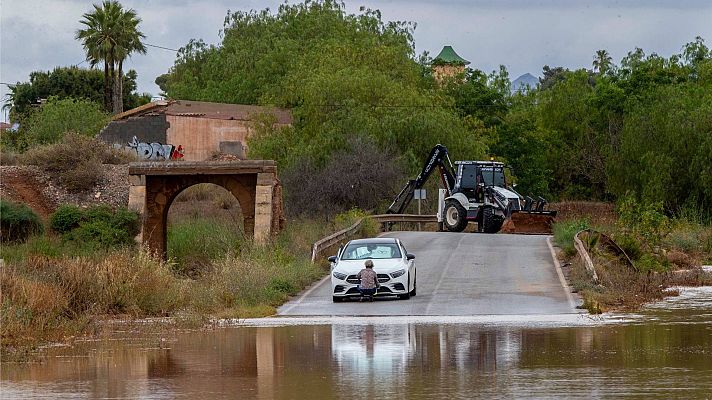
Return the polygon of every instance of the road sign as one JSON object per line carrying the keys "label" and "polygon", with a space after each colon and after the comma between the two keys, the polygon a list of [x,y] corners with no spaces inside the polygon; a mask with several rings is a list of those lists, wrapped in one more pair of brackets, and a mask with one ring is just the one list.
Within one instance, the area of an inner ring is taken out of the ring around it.
{"label": "road sign", "polygon": [[414,192],[414,199],[419,200],[425,200],[426,198],[426,189],[415,189]]}

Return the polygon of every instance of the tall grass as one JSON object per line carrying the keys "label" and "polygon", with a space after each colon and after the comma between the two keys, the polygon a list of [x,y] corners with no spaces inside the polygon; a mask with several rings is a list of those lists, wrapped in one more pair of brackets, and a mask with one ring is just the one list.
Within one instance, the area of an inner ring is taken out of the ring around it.
{"label": "tall grass", "polygon": [[173,262],[174,271],[187,276],[196,276],[201,274],[210,267],[211,262],[221,257],[230,256],[239,252],[244,239],[244,234],[234,226],[212,218],[191,218],[181,220],[169,226],[167,236],[168,254]]}
{"label": "tall grass", "polygon": [[183,294],[180,281],[172,275],[167,265],[143,251],[120,250],[112,252],[103,257],[62,257],[31,256],[22,261],[7,265],[0,274],[0,285],[3,294],[1,311],[2,321],[2,345],[15,345],[31,341],[56,339],[61,336],[78,332],[89,318],[96,315],[115,314],[128,314],[134,316],[164,315],[175,310],[182,304]]}
{"label": "tall grass", "polygon": [[554,241],[556,245],[562,249],[567,257],[573,256],[576,252],[574,245],[574,237],[579,231],[590,228],[590,222],[586,219],[576,219],[572,220],[568,220],[557,222],[553,225]]}
{"label": "tall grass", "polygon": [[309,259],[303,255],[294,254],[284,247],[269,247],[254,245],[245,245],[239,255],[229,255],[214,262],[212,271],[196,283],[195,289],[200,295],[195,297],[193,304],[198,311],[218,313],[222,316],[252,316],[270,314],[291,295],[295,294],[319,277],[324,274],[323,270],[311,263]]}

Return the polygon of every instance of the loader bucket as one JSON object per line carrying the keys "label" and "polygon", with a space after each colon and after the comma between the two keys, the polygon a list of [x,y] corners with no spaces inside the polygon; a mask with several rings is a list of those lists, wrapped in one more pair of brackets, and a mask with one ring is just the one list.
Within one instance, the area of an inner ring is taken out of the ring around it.
{"label": "loader bucket", "polygon": [[552,224],[554,221],[556,215],[556,211],[529,212],[523,211],[514,211],[511,215],[505,222],[499,233],[529,234],[552,234]]}

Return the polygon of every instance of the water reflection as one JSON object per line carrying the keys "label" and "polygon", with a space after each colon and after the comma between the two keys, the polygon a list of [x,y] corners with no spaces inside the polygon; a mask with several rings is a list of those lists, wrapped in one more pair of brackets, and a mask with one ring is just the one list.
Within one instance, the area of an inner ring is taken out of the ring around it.
{"label": "water reflection", "polygon": [[387,398],[497,398],[552,396],[568,397],[610,396],[657,397],[705,397],[712,393],[712,331],[709,320],[704,323],[685,324],[643,323],[610,326],[559,328],[497,328],[463,324],[443,325],[414,324],[330,325],[273,327],[229,328],[206,332],[183,333],[168,341],[155,337],[79,342],[71,349],[55,349],[45,363],[25,365],[4,364],[2,370],[2,398],[40,398],[44,397],[83,398],[252,398],[266,399],[368,397]]}

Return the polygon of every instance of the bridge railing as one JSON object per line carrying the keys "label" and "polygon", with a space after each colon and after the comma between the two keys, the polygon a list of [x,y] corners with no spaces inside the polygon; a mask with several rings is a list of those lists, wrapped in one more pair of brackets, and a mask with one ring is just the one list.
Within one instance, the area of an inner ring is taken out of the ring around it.
{"label": "bridge railing", "polygon": [[386,226],[391,223],[420,223],[437,222],[436,215],[393,214],[382,214],[364,217],[349,227],[321,239],[313,244],[312,248],[311,261],[315,262],[320,255],[326,250],[337,244],[345,242],[358,232],[362,224],[365,219],[371,219],[376,221],[381,224],[381,229],[385,230]]}

